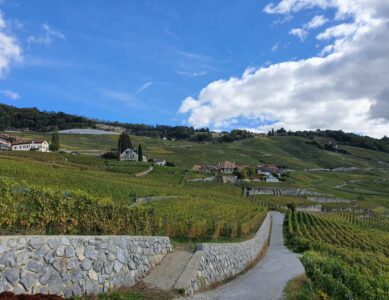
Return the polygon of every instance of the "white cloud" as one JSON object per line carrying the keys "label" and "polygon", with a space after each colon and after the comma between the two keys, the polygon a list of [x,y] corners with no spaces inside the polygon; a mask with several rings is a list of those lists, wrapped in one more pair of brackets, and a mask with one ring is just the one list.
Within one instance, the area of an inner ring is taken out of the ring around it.
{"label": "white cloud", "polygon": [[289,34],[293,35],[297,37],[302,41],[304,41],[308,33],[307,31],[301,28],[295,28],[290,30]]}
{"label": "white cloud", "polygon": [[135,95],[136,95],[149,88],[153,83],[154,82],[147,82],[143,84],[135,93]]}
{"label": "white cloud", "polygon": [[1,11],[0,12],[0,77],[3,77],[10,67],[12,63],[16,62],[20,62],[22,59],[22,49],[19,45],[16,38],[6,31],[7,29],[7,24]]}
{"label": "white cloud", "polygon": [[1,90],[0,93],[7,97],[8,98],[14,100],[16,100],[20,98],[19,94],[10,90]]}
{"label": "white cloud", "polygon": [[304,28],[310,29],[314,29],[322,26],[328,22],[328,18],[327,20],[324,16],[321,15],[320,15],[313,17],[309,22],[304,25]]}
{"label": "white cloud", "polygon": [[29,36],[27,39],[28,44],[36,44],[45,45],[47,46],[51,45],[54,40],[59,39],[65,39],[65,37],[63,33],[57,30],[52,29],[48,24],[44,23],[42,26],[43,32],[43,34],[38,36]]}
{"label": "white cloud", "polygon": [[277,52],[277,50],[278,50],[280,46],[280,42],[278,42],[274,44],[271,49],[273,52]]}
{"label": "white cloud", "polygon": [[[275,5],[268,5],[265,9],[266,13],[290,14],[308,8],[318,7],[322,9],[335,8],[337,24],[318,34],[317,38],[328,43],[322,50],[323,57],[312,57],[298,61],[288,61],[259,68],[253,71],[245,72],[242,77],[216,81],[203,88],[197,98],[188,97],[184,100],[179,111],[188,114],[188,123],[197,127],[209,126],[215,128],[225,128],[242,118],[255,121],[259,124],[270,121],[276,123],[272,125],[258,125],[254,130],[265,131],[272,127],[284,127],[292,130],[317,129],[341,129],[346,131],[359,132],[378,137],[389,134],[389,44],[384,42],[389,40],[389,2],[384,0],[284,0]],[[238,127],[239,123],[233,125]]]}

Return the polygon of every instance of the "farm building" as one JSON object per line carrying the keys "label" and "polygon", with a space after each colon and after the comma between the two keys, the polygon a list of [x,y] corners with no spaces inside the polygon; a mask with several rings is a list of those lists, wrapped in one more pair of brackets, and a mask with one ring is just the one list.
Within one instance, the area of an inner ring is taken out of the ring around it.
{"label": "farm building", "polygon": [[130,148],[125,149],[120,155],[120,160],[127,160],[134,161],[138,161],[138,153],[134,150]]}
{"label": "farm building", "polygon": [[165,166],[166,164],[166,160],[154,160],[154,163],[159,166]]}
{"label": "farm building", "polygon": [[[120,160],[123,161],[138,161],[139,156],[137,152],[134,149],[128,148],[127,149],[123,151],[120,155]],[[143,162],[147,162],[147,158],[146,156],[142,156],[142,160]]]}
{"label": "farm building", "polygon": [[10,137],[6,135],[0,134],[0,150],[7,150],[11,149],[11,139]]}
{"label": "farm building", "polygon": [[233,172],[236,167],[236,166],[235,162],[223,161],[225,162],[221,162],[218,164],[218,168],[220,172],[229,174]]}
{"label": "farm building", "polygon": [[12,151],[32,151],[45,152],[49,152],[49,145],[47,141],[19,141],[21,142],[12,143]]}

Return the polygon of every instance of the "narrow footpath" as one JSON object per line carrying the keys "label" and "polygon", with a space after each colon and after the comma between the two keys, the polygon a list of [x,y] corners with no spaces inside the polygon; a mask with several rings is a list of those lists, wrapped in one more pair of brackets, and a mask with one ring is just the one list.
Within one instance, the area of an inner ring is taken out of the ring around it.
{"label": "narrow footpath", "polygon": [[146,170],[139,173],[135,174],[136,177],[141,177],[146,175],[153,171],[153,167],[152,166],[150,167]]}
{"label": "narrow footpath", "polygon": [[277,212],[273,212],[272,225],[272,230],[270,244],[266,255],[255,267],[230,282],[223,285],[213,290],[195,295],[185,299],[191,299],[224,300],[228,299],[235,300],[273,300],[282,299],[283,291],[288,281],[297,276],[304,273],[304,269],[297,255],[289,250],[284,246],[283,231],[283,223],[284,215]]}

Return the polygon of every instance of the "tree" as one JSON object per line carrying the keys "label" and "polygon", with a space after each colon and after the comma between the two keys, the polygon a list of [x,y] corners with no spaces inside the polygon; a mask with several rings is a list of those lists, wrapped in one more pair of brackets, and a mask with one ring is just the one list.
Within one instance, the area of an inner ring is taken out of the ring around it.
{"label": "tree", "polygon": [[51,151],[58,151],[60,147],[60,139],[57,126],[53,130],[52,134],[50,147],[49,147]]}
{"label": "tree", "polygon": [[293,214],[295,212],[296,208],[296,204],[292,202],[291,202],[287,204],[287,208],[291,210]]}
{"label": "tree", "polygon": [[132,143],[129,135],[125,132],[121,133],[121,134],[119,138],[118,145],[118,149],[119,155],[123,152],[128,148],[131,148],[132,150]]}
{"label": "tree", "polygon": [[142,146],[140,143],[138,146],[138,161],[142,161],[143,159],[143,155]]}

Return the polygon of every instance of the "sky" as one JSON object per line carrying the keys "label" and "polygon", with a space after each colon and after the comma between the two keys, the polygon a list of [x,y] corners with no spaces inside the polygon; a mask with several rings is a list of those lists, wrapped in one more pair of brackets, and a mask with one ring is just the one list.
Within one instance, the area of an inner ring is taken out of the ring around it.
{"label": "sky", "polygon": [[229,0],[147,0],[143,1],[127,0],[66,0],[0,0],[0,102],[19,107],[34,107],[48,111],[60,111],[105,120],[151,124],[184,125],[222,130],[240,128],[260,132],[282,127],[292,130],[334,129],[380,137],[389,134],[389,1],[385,0]]}

